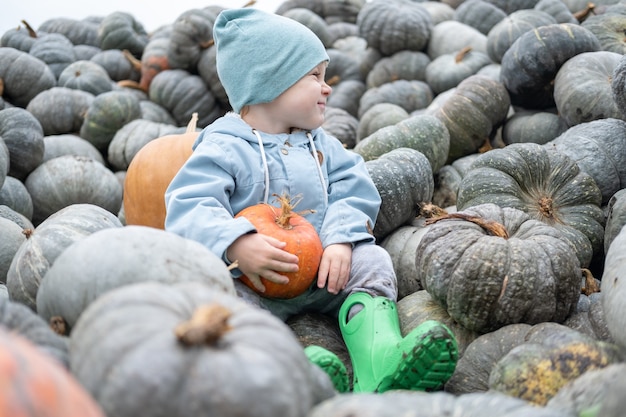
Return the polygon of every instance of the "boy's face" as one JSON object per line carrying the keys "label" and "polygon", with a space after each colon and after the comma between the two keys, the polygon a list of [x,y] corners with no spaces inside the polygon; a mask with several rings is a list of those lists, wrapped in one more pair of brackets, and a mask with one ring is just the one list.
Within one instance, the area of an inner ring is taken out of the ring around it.
{"label": "boy's face", "polygon": [[305,130],[311,130],[320,127],[324,121],[324,115],[326,107],[326,102],[333,89],[324,81],[328,62],[323,62],[319,64],[292,86],[275,99],[272,103],[273,112],[275,117],[283,121],[288,129],[293,128],[297,128]]}

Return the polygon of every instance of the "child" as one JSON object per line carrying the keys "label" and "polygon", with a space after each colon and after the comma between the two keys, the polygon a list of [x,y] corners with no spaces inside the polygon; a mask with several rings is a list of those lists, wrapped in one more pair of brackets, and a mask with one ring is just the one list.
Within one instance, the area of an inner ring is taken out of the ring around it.
{"label": "child", "polygon": [[[389,253],[376,244],[371,232],[382,201],[361,157],[322,130],[325,106],[332,89],[324,80],[329,59],[324,46],[314,33],[295,20],[249,8],[223,10],[216,20],[214,28],[217,70],[233,110],[204,129],[196,141],[193,154],[172,181],[165,194],[167,212],[165,226],[167,230],[202,243],[229,264],[236,259],[238,267],[232,270],[238,294],[250,303],[269,310],[282,319],[301,312],[318,312],[336,316],[353,365],[355,392],[381,392],[391,389],[435,390],[441,388],[454,370],[458,354],[455,337],[444,325],[434,321],[425,322],[405,337],[401,336],[396,307],[397,283]],[[260,291],[264,290],[260,277],[276,283],[287,283],[287,278],[280,274],[298,271],[298,257],[283,250],[285,244],[272,237],[258,233],[248,220],[232,217],[246,207],[262,202],[271,203],[270,196],[284,193],[301,198],[298,209],[315,211],[305,216],[319,233],[324,249],[316,283],[300,296],[287,300],[262,297],[236,279],[244,273]],[[310,360],[325,369],[340,392],[349,387],[344,366],[333,353],[317,346],[306,350]]]}

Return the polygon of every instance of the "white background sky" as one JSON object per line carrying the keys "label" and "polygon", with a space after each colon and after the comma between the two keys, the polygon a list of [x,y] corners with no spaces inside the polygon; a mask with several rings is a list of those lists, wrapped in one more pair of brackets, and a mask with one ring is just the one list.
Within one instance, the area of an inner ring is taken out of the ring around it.
{"label": "white background sky", "polygon": [[[98,1],[82,0],[2,0],[2,5],[0,13],[0,36],[5,32],[20,25],[21,20],[25,20],[36,30],[41,23],[51,18],[62,17],[81,19],[91,16],[104,16],[115,11],[122,11],[132,14],[148,33],[163,25],[172,23],[184,11],[195,8],[201,8],[211,5],[220,5],[224,7],[240,7],[246,4],[247,0],[172,0],[167,2],[151,0],[102,0]],[[257,0],[254,7],[273,13],[283,0]]]}

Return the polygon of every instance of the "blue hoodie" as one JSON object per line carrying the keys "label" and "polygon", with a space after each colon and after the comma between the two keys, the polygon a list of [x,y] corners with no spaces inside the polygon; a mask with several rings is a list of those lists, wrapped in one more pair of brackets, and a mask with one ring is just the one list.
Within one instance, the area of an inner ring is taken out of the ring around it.
{"label": "blue hoodie", "polygon": [[[241,235],[255,231],[255,227],[245,218],[234,218],[235,214],[247,207],[266,201],[277,206],[273,196],[287,192],[291,197],[302,196],[294,211],[316,210],[304,217],[316,227],[324,248],[335,243],[375,242],[371,233],[381,204],[381,199],[361,156],[344,148],[342,143],[319,128],[310,132],[299,131],[289,134],[272,135],[255,131],[235,113],[230,113],[218,119],[202,131],[193,146],[194,152],[174,178],[165,193],[166,210],[165,229],[182,236],[200,242],[222,259],[226,259],[225,251]],[[317,151],[319,163],[312,156],[312,149]]]}

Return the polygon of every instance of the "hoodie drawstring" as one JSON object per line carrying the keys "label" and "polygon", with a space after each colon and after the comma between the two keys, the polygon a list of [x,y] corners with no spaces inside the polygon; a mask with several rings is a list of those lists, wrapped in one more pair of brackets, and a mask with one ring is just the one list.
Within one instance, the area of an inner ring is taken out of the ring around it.
{"label": "hoodie drawstring", "polygon": [[264,149],[263,141],[260,135],[256,129],[252,129],[257,138],[258,139],[263,166],[264,172],[265,187],[264,194],[264,198],[263,203],[267,204],[269,200],[269,190],[270,186],[269,171],[266,156]]}
{"label": "hoodie drawstring", "polygon": [[[264,203],[268,204],[269,198],[269,191],[270,185],[269,170],[263,143],[261,136],[256,129],[252,129],[253,132],[258,140],[261,156],[264,172],[265,191],[264,192]],[[325,205],[329,204],[328,203],[327,186],[324,178],[322,169],[317,154],[317,150],[310,132],[307,132],[307,138],[308,138],[314,160],[315,160],[320,180],[322,185]]]}

